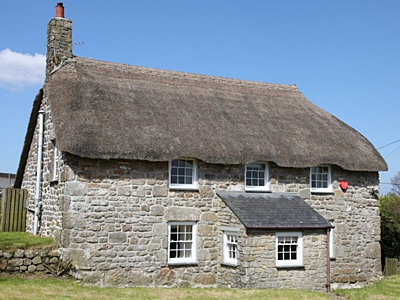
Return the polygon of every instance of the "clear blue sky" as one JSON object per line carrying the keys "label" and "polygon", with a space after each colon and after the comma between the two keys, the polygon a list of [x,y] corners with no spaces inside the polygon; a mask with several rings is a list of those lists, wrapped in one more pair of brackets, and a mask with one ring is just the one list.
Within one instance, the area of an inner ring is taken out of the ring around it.
{"label": "clear blue sky", "polygon": [[[85,41],[85,44],[75,46],[73,51],[75,55],[103,60],[156,68],[274,83],[295,84],[308,99],[356,129],[365,136],[378,148],[400,139],[399,121],[400,105],[400,1],[393,0],[333,1],[324,0],[260,1],[212,0],[191,1],[185,0],[143,1],[65,0],[65,17],[73,20],[73,42]],[[56,1],[7,0],[1,2],[0,19],[1,36],[0,44],[0,172],[16,172],[33,100],[43,81],[43,62],[45,51],[47,22],[55,15]],[[389,165],[389,172],[381,172],[381,183],[388,183],[400,168],[400,142],[379,150]],[[390,185],[381,184],[381,192],[386,193],[390,190]]]}

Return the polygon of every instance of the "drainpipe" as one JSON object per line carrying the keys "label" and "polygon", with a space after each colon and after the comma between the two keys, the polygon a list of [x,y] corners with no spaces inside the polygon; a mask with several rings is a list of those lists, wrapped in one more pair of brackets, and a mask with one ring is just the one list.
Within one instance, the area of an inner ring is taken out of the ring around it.
{"label": "drainpipe", "polygon": [[43,136],[43,129],[44,121],[43,123],[44,115],[44,111],[39,111],[39,126],[38,147],[38,151],[37,172],[36,188],[35,199],[34,224],[34,230],[33,234],[37,236],[38,230],[38,222],[40,210],[41,202],[41,190],[40,186],[41,184],[42,168]]}
{"label": "drainpipe", "polygon": [[327,228],[327,283],[326,285],[327,289],[327,293],[329,293],[331,289],[330,282],[330,234],[331,228]]}

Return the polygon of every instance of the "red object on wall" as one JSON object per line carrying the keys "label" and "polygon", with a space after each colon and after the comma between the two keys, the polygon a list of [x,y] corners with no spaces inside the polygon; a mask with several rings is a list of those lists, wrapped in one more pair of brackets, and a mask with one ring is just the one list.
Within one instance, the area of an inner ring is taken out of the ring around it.
{"label": "red object on wall", "polygon": [[346,180],[341,180],[340,182],[340,186],[342,190],[346,190],[348,187],[348,181]]}

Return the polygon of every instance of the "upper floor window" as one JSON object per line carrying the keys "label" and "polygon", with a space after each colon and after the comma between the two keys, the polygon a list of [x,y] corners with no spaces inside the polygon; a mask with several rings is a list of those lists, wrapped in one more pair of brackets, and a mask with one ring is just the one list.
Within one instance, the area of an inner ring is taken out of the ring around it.
{"label": "upper floor window", "polygon": [[295,267],[302,266],[303,262],[303,253],[302,232],[280,232],[276,234],[276,267]]}
{"label": "upper floor window", "polygon": [[169,187],[179,189],[197,189],[197,167],[195,159],[176,159],[169,162]]}
{"label": "upper floor window", "polygon": [[254,163],[246,164],[245,169],[245,191],[269,191],[269,169],[267,163],[262,163],[256,162]]}
{"label": "upper floor window", "polygon": [[330,166],[316,166],[310,168],[310,188],[311,192],[332,192],[331,174],[331,170]]}

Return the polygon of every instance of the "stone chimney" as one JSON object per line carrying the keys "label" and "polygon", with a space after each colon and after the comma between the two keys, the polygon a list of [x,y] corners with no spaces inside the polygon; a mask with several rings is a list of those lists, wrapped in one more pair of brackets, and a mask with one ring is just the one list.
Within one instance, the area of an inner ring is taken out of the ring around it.
{"label": "stone chimney", "polygon": [[68,59],[73,57],[72,52],[72,21],[64,18],[64,7],[62,2],[58,2],[56,8],[56,16],[49,21],[47,28],[47,42],[46,65],[46,75],[48,75],[63,62]]}

